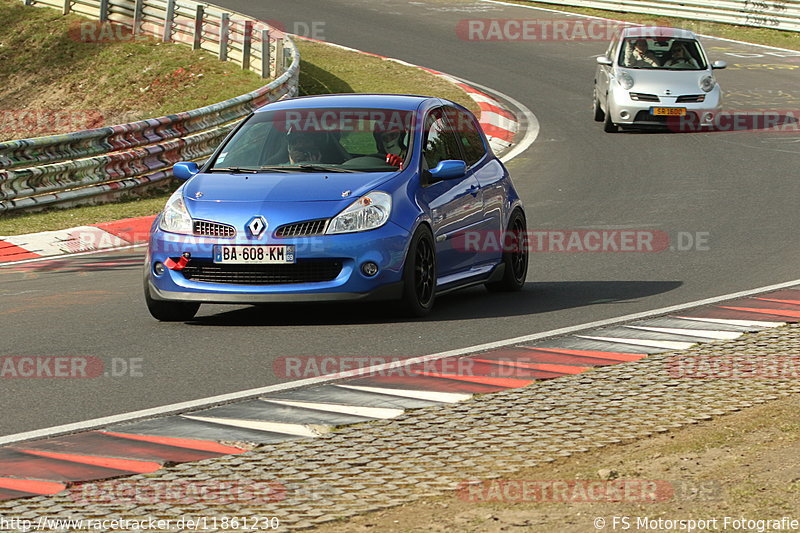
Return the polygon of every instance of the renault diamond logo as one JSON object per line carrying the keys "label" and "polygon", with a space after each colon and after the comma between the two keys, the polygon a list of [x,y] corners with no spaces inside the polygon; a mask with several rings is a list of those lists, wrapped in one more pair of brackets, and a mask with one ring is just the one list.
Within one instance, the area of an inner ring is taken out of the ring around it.
{"label": "renault diamond logo", "polygon": [[254,237],[258,237],[266,230],[268,226],[266,220],[261,216],[256,216],[246,225],[249,230]]}

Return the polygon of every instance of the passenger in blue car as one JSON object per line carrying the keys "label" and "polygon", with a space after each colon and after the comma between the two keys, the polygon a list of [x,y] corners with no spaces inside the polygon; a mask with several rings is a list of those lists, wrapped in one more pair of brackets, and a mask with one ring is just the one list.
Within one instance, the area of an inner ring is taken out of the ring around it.
{"label": "passenger in blue car", "polygon": [[402,169],[407,152],[407,146],[405,140],[407,132],[398,128],[389,129],[385,131],[380,131],[377,127],[373,133],[378,151],[380,155],[385,155],[385,160],[388,164]]}

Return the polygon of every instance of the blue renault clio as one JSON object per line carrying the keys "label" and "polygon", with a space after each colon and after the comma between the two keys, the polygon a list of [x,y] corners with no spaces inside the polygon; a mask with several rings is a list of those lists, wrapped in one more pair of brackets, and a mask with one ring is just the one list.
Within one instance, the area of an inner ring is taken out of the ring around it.
{"label": "blue renault clio", "polygon": [[526,215],[506,169],[493,153],[475,117],[464,107],[443,99],[418,96],[346,94],[297,98],[271,103],[253,113],[237,127],[202,166],[189,162],[175,164],[174,176],[183,181],[153,224],[144,271],[144,296],[151,315],[161,321],[186,321],[195,316],[201,303],[251,304],[280,302],[397,300],[409,316],[425,316],[432,308],[436,297],[452,290],[483,283],[491,290],[517,291],[524,286],[528,265]]}

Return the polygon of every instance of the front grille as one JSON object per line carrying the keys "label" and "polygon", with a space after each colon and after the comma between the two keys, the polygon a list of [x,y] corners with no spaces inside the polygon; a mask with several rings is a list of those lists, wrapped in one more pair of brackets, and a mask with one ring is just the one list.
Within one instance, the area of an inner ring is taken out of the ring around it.
{"label": "front grille", "polygon": [[660,101],[658,96],[653,94],[640,93],[630,92],[630,99],[637,101],[656,102]]}
{"label": "front grille", "polygon": [[231,238],[236,235],[236,231],[234,227],[230,225],[207,221],[195,220],[194,222],[193,231],[194,235],[198,236],[211,237]]}
{"label": "front grille", "polygon": [[217,264],[207,261],[200,261],[192,260],[181,272],[187,280],[199,282],[248,285],[273,285],[299,283],[309,283],[330,281],[336,278],[342,270],[343,264],[341,260],[301,260],[294,264],[258,265],[233,265]]}
{"label": "front grille", "polygon": [[284,225],[279,227],[275,232],[275,236],[281,238],[302,237],[318,235],[324,234],[329,219],[319,219]]}
{"label": "front grille", "polygon": [[676,99],[676,103],[695,103],[704,102],[705,95],[681,95]]}

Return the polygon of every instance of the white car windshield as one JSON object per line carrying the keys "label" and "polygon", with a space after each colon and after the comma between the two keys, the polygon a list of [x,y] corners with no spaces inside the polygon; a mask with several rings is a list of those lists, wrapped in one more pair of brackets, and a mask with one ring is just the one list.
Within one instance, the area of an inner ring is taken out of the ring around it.
{"label": "white car windshield", "polygon": [[644,69],[675,70],[705,70],[707,66],[702,49],[697,41],[692,39],[685,39],[658,37],[635,37],[624,40],[620,50],[619,65],[627,68]]}

